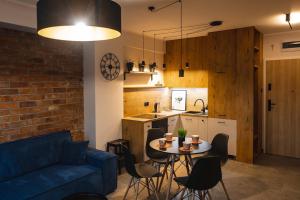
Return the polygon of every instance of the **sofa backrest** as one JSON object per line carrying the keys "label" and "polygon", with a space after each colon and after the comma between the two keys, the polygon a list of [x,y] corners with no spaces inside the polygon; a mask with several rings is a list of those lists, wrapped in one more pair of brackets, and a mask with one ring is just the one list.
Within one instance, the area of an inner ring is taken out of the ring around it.
{"label": "sofa backrest", "polygon": [[71,141],[71,135],[69,131],[63,131],[61,132],[57,132],[35,137],[20,140],[12,142],[4,143],[0,144],[0,181],[2,181],[24,174],[59,162],[63,147],[63,143],[67,140]]}

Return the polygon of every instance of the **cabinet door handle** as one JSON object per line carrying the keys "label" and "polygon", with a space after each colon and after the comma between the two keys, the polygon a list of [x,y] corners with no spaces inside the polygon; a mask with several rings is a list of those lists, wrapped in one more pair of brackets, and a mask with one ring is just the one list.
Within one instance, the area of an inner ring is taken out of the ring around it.
{"label": "cabinet door handle", "polygon": [[217,115],[220,117],[226,117],[226,114],[221,114],[223,115]]}
{"label": "cabinet door handle", "polygon": [[226,124],[226,122],[224,121],[219,121],[216,123],[222,124]]}

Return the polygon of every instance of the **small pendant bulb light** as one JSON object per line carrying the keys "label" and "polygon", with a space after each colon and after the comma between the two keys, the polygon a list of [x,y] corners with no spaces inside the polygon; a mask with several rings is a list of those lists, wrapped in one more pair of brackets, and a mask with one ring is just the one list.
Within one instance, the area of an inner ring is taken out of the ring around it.
{"label": "small pendant bulb light", "polygon": [[112,0],[39,0],[37,4],[37,31],[38,35],[48,38],[60,40],[77,41],[92,41],[113,39],[119,37],[121,34],[121,6]]}

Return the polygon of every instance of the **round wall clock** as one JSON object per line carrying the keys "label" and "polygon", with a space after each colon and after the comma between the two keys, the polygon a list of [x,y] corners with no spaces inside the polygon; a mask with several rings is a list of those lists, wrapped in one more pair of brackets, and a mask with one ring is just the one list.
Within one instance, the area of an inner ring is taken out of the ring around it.
{"label": "round wall clock", "polygon": [[101,73],[106,80],[112,80],[116,79],[119,75],[120,71],[120,63],[117,57],[112,53],[108,53],[103,56],[101,61],[100,66]]}

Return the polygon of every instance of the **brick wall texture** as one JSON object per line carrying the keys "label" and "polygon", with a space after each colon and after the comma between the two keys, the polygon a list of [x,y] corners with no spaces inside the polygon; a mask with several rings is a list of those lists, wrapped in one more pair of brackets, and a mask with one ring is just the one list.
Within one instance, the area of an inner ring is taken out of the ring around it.
{"label": "brick wall texture", "polygon": [[33,33],[29,33],[1,28],[0,29],[0,143],[38,135],[61,130],[71,130],[73,139],[78,140],[83,139],[83,77],[82,44],[74,42],[66,42],[47,39],[42,38]]}

